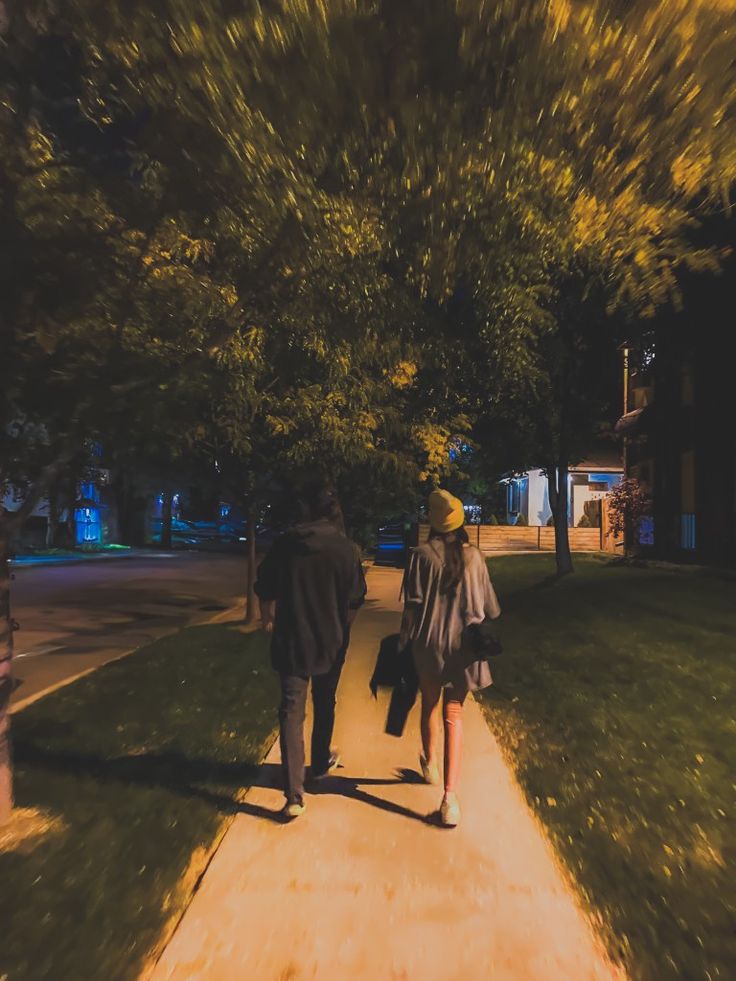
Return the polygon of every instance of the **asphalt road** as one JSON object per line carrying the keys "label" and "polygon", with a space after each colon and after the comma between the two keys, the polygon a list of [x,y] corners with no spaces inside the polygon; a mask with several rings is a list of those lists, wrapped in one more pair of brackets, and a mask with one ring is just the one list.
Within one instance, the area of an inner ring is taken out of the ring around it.
{"label": "asphalt road", "polygon": [[27,699],[178,628],[212,619],[217,613],[244,602],[245,564],[244,556],[192,553],[155,553],[150,556],[16,569],[11,598],[13,615],[21,627],[15,634],[14,675],[16,686],[12,701],[16,707]]}

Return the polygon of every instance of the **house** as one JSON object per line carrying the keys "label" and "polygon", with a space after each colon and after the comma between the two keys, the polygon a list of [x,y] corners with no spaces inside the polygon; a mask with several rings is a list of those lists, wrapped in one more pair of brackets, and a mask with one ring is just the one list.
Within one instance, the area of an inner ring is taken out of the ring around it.
{"label": "house", "polygon": [[[40,500],[27,519],[15,538],[14,547],[19,550],[30,549],[34,550],[58,547],[92,548],[106,544],[109,540],[108,530],[112,508],[108,500],[109,471],[105,470],[93,470],[76,489],[76,496],[70,491],[66,502],[56,501],[54,505],[47,497]],[[1,505],[8,511],[16,510],[20,503],[12,489],[6,492]]]}
{"label": "house", "polygon": [[[602,451],[570,468],[568,477],[569,487],[569,505],[568,522],[571,527],[577,527],[586,515],[586,503],[602,500],[623,477],[623,466],[619,453],[615,450]],[[542,469],[533,469],[523,474],[509,475],[502,479],[507,488],[506,523],[511,524],[523,523],[532,526],[546,526],[552,519],[547,478]]]}
{"label": "house", "polygon": [[[48,546],[48,532],[49,520],[48,501],[42,499],[28,517],[19,533],[14,537],[14,548],[25,548],[42,549]],[[0,504],[1,510],[11,512],[17,510],[19,503],[13,490],[9,489],[3,494]],[[66,522],[68,515],[65,510],[62,514],[62,520]]]}
{"label": "house", "polygon": [[625,447],[627,475],[637,480],[652,500],[651,518],[643,520],[632,544],[641,554],[673,561],[736,567],[736,413],[733,394],[736,357],[736,333],[733,329],[736,257],[732,256],[722,277],[698,277],[685,282],[683,310],[663,316],[630,353],[631,368],[626,410],[616,427]]}

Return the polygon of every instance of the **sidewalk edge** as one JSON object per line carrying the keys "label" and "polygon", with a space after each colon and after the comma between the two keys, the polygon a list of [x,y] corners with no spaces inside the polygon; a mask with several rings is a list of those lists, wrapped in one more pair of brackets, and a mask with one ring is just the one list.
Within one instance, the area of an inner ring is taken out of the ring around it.
{"label": "sidewalk edge", "polygon": [[[181,907],[169,920],[162,931],[160,936],[149,952],[144,965],[139,972],[138,981],[149,981],[154,975],[160,961],[175,936],[199,889],[215,857],[223,843],[237,816],[237,805],[245,800],[253,787],[247,786],[239,789],[234,796],[233,813],[224,816],[220,827],[205,855],[197,860],[196,851],[190,860],[190,866],[182,875],[179,881],[184,883],[196,868],[196,880],[186,896]],[[259,766],[267,762],[278,743],[278,726],[272,732]]]}

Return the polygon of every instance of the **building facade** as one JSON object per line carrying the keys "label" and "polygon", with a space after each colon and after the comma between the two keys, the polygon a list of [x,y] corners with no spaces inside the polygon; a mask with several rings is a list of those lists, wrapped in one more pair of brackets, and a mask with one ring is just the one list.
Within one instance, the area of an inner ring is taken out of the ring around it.
{"label": "building facade", "polygon": [[736,566],[736,413],[734,395],[736,367],[736,340],[732,304],[736,297],[730,275],[689,289],[683,313],[657,324],[646,342],[633,351],[627,411],[616,427],[626,447],[627,471],[652,498],[651,518],[643,523],[635,543],[643,554],[670,560],[721,566]]}
{"label": "building facade", "polygon": [[[84,478],[78,482],[71,478],[65,478],[55,486],[46,498],[41,499],[16,535],[14,546],[17,551],[57,548],[97,548],[109,543],[116,537],[116,507],[110,479],[110,471],[100,466],[91,466],[86,469]],[[0,500],[0,504],[8,511],[15,511],[22,503],[20,496],[10,487]],[[93,447],[93,459],[101,461],[101,452]]]}

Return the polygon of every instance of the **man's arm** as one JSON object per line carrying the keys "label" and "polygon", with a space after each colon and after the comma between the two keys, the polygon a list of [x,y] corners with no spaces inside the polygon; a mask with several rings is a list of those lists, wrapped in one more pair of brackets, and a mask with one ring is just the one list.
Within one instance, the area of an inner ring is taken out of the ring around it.
{"label": "man's arm", "polygon": [[258,567],[258,574],[254,589],[259,601],[261,626],[268,633],[272,633],[274,625],[277,599],[279,591],[279,574],[280,570],[279,555],[279,547],[282,539],[278,539],[271,548]]}
{"label": "man's arm", "polygon": [[260,611],[260,616],[262,628],[266,633],[272,633],[275,619],[276,601],[262,599],[259,601]]}

